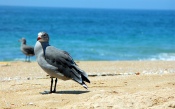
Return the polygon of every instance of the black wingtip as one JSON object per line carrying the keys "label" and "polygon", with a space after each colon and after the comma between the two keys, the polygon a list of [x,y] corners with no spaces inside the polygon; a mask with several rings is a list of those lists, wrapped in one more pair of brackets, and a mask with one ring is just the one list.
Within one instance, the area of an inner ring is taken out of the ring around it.
{"label": "black wingtip", "polygon": [[83,75],[82,76],[82,80],[87,82],[90,83],[90,80],[86,77]]}

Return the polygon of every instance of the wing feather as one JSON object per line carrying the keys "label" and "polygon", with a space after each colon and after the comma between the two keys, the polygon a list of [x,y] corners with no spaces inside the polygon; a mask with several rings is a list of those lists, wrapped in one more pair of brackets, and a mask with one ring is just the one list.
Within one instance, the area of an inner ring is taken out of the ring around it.
{"label": "wing feather", "polygon": [[60,50],[52,46],[48,46],[47,48],[46,46],[45,53],[45,58],[48,63],[58,68],[58,72],[59,70],[61,74],[62,73],[66,76],[71,77],[71,75],[70,71],[73,72],[71,71],[73,66],[75,63],[71,56],[65,51]]}
{"label": "wing feather", "polygon": [[34,54],[34,48],[30,46],[23,46],[23,49],[26,53],[30,54]]}
{"label": "wing feather", "polygon": [[83,84],[83,81],[89,82],[90,83],[89,79],[88,81],[88,77],[87,75],[83,70],[79,69],[76,63],[75,63],[73,59],[68,52],[60,50],[52,46],[47,46],[45,50],[45,58],[47,62],[53,66],[58,68],[57,70],[65,76],[71,78],[77,82],[81,84]]}

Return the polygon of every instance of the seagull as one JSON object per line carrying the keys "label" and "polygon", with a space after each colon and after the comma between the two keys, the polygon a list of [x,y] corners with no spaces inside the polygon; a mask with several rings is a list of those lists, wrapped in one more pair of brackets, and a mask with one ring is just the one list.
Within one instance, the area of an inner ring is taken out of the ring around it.
{"label": "seagull", "polygon": [[[51,80],[50,93],[55,93],[56,91],[57,77],[58,79],[67,80],[71,79],[73,80],[81,85],[85,88],[87,89],[89,87],[84,83],[86,82],[90,83],[90,81],[88,78],[88,76],[85,71],[81,70],[78,66],[74,61],[73,59],[68,52],[55,48],[55,47],[50,45],[49,42],[49,35],[45,32],[39,32],[38,35],[37,41],[35,45],[34,50],[36,58],[37,61],[40,67],[50,76]],[[53,78],[55,78],[55,83],[54,88],[52,91],[53,81],[54,81]]]}
{"label": "seagull", "polygon": [[30,56],[34,56],[34,47],[26,45],[26,40],[27,39],[23,38],[19,40],[21,42],[21,46],[20,49],[22,52],[22,53],[26,55],[25,61],[27,61],[27,56],[28,58],[28,62],[30,62]]}

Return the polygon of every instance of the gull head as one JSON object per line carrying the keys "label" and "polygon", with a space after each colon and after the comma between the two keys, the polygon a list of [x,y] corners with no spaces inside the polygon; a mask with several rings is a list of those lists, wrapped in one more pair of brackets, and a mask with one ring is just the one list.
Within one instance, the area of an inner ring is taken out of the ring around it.
{"label": "gull head", "polygon": [[24,38],[20,38],[22,39],[17,40],[23,44],[26,44],[26,39]]}
{"label": "gull head", "polygon": [[45,32],[39,32],[38,35],[37,41],[42,42],[49,42],[49,35]]}

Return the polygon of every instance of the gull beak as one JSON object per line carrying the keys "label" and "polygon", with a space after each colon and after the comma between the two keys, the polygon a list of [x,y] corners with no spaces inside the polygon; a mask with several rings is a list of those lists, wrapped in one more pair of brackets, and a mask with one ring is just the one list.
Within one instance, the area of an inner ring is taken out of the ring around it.
{"label": "gull beak", "polygon": [[40,35],[39,37],[38,35],[37,41],[41,39]]}

